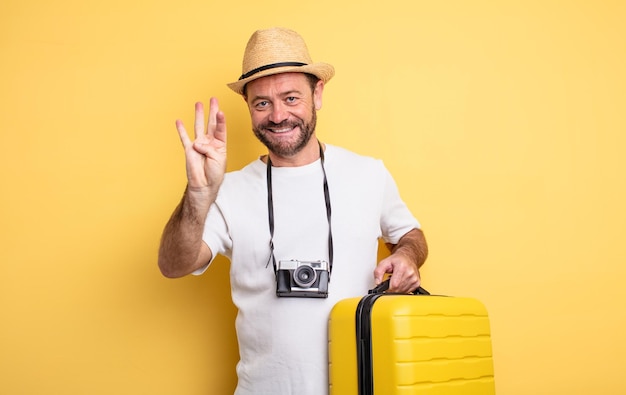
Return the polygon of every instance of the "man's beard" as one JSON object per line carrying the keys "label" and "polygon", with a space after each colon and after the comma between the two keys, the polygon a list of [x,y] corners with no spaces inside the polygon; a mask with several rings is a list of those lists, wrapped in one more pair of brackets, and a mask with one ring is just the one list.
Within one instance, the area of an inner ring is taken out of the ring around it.
{"label": "man's beard", "polygon": [[[294,120],[287,120],[277,124],[270,121],[253,127],[254,134],[259,140],[263,144],[267,147],[269,151],[279,156],[286,157],[290,157],[301,151],[307,144],[311,138],[316,128],[316,111],[313,107],[311,121],[306,123],[301,119],[297,118]],[[271,141],[272,132],[267,129],[278,129],[286,127],[293,128],[298,127],[300,131],[295,140],[287,142],[281,141]]]}

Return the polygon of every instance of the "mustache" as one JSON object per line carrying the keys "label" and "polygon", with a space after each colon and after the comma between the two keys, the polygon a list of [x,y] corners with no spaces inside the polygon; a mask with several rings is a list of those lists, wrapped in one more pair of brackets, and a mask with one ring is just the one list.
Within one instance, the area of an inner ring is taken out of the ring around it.
{"label": "mustache", "polygon": [[303,122],[294,120],[284,120],[279,123],[275,123],[271,121],[268,121],[259,125],[260,129],[273,129],[288,128],[292,128],[298,126],[302,128],[303,126]]}

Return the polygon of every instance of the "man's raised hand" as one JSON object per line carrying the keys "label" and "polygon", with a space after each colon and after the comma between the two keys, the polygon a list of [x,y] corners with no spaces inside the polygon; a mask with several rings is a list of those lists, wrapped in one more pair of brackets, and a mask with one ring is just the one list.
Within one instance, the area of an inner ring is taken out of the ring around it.
{"label": "man's raised hand", "polygon": [[185,151],[188,185],[189,191],[198,191],[206,189],[215,197],[223,179],[226,169],[226,145],[227,133],[225,115],[219,109],[218,100],[211,97],[208,120],[205,129],[204,105],[198,101],[195,106],[194,141],[191,141],[182,121],[176,120],[176,127]]}

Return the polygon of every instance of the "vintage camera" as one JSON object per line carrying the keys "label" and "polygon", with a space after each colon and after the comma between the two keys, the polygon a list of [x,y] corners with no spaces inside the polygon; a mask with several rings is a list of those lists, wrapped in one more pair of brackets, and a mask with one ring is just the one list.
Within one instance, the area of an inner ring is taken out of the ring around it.
{"label": "vintage camera", "polygon": [[327,261],[310,261],[288,260],[281,260],[278,264],[276,276],[277,278],[277,289],[276,294],[280,297],[297,297],[324,298],[328,298],[329,268]]}

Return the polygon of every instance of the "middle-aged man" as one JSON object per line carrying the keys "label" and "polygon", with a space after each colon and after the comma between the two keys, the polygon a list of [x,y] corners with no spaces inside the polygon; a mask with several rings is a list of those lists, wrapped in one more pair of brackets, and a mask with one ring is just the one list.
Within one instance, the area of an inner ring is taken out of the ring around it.
{"label": "middle-aged man", "polygon": [[[288,29],[274,28],[254,32],[246,46],[241,78],[227,86],[243,97],[249,109],[254,134],[269,151],[240,170],[226,173],[226,118],[218,107],[218,100],[212,97],[206,126],[203,104],[195,104],[195,139],[191,141],[182,122],[176,124],[185,152],[188,184],[182,199],[164,229],[159,252],[159,266],[164,276],[173,277],[202,273],[219,253],[229,257],[232,298],[238,310],[236,324],[240,355],[236,395],[322,395],[328,392],[327,324],[330,310],[339,299],[364,295],[388,273],[392,273],[390,287],[391,292],[410,292],[420,285],[419,269],[427,257],[427,246],[419,224],[401,199],[393,178],[380,160],[361,156],[341,148],[320,142],[316,136],[316,112],[321,109],[324,87],[335,73],[330,64],[312,62],[302,36]],[[392,252],[377,265],[378,238],[383,239]]]}

